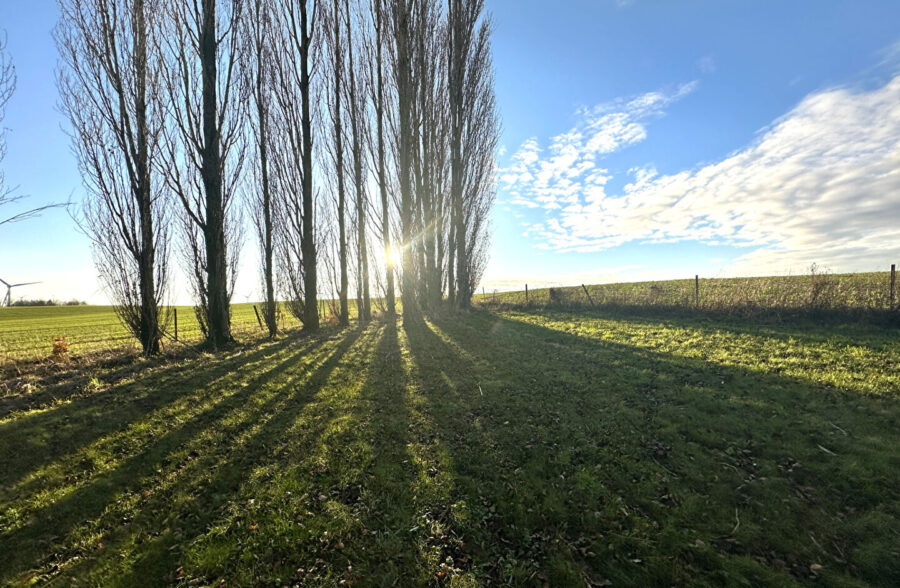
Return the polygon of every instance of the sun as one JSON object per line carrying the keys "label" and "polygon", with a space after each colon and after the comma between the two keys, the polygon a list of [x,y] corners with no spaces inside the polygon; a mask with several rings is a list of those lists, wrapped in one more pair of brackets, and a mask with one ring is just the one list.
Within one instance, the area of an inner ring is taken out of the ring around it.
{"label": "sun", "polygon": [[398,248],[393,245],[388,245],[386,252],[386,257],[387,263],[389,267],[399,267],[402,263],[402,250]]}

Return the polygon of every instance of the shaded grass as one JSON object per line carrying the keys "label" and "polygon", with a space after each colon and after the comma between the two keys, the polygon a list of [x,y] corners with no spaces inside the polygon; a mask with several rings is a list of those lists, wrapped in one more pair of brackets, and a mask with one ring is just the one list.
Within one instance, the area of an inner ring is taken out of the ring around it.
{"label": "shaded grass", "polygon": [[827,330],[808,323],[757,326],[749,322],[513,311],[426,322],[381,322],[311,338],[298,335],[237,352],[186,360],[128,374],[94,393],[7,414],[0,424],[0,582],[70,584],[74,579],[101,585],[339,585],[574,585],[771,584],[892,585],[900,582],[900,421],[897,332],[872,326]]}

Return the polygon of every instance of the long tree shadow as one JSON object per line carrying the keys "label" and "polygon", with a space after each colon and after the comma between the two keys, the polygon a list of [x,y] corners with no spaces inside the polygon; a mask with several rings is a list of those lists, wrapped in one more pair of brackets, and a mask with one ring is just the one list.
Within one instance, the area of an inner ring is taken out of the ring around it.
{"label": "long tree shadow", "polygon": [[[112,386],[100,392],[33,414],[27,414],[0,426],[0,446],[19,447],[20,451],[4,453],[0,458],[0,488],[11,488],[19,481],[25,479],[39,467],[48,465],[52,460],[62,460],[88,445],[117,432],[122,434],[132,425],[155,413],[166,414],[174,421],[186,404],[201,402],[209,397],[211,392],[231,386],[254,367],[264,365],[274,357],[286,353],[299,354],[322,340],[295,334],[250,352],[238,352],[219,358],[189,360],[143,373],[133,380]],[[186,396],[184,390],[192,390]],[[6,492],[0,492],[1,499]]]}
{"label": "long tree shadow", "polygon": [[[897,445],[898,399],[865,398],[819,387],[806,380],[656,352],[572,334],[482,313],[463,321],[446,321],[409,331],[409,345],[420,368],[434,384],[423,389],[443,443],[452,450],[455,469],[453,499],[469,504],[478,523],[462,530],[477,562],[485,562],[479,573],[496,582],[549,581],[554,584],[590,581],[646,584],[691,582],[700,571],[713,583],[735,581],[784,583],[813,577],[809,562],[826,561],[838,578],[859,577],[878,583],[900,581],[900,573],[886,545],[895,544],[900,527],[892,517],[900,501],[900,459],[884,447]],[[865,522],[856,527],[845,523],[853,515]]]}
{"label": "long tree shadow", "polygon": [[[147,542],[144,552],[152,552],[152,546],[174,540],[164,513],[175,506],[170,502],[173,495],[194,490],[200,502],[224,501],[227,494],[221,494],[246,474],[252,463],[245,461],[248,441],[260,435],[263,428],[283,426],[315,393],[360,334],[351,330],[336,343],[320,337],[313,346],[286,351],[285,356],[262,372],[254,374],[255,363],[249,364],[246,371],[236,365],[233,385],[239,388],[157,435],[144,439],[112,468],[64,490],[47,503],[37,502],[36,509],[26,517],[21,517],[22,503],[10,504],[3,517],[18,524],[7,526],[0,538],[0,568],[7,578],[42,561],[37,570],[51,570],[59,563],[75,561],[80,557],[93,556],[90,546],[97,541],[84,541],[101,529],[110,545]],[[209,520],[194,516],[191,520],[196,526],[205,526]],[[84,561],[94,565],[104,557],[87,557]],[[155,493],[142,494],[142,488],[153,488]],[[249,444],[257,450],[265,444]],[[221,479],[217,480],[211,475],[214,470]],[[290,404],[296,398],[305,401]],[[205,508],[194,509],[209,514]],[[155,539],[148,539],[148,530]]]}
{"label": "long tree shadow", "polygon": [[[352,353],[336,353],[308,380],[265,413],[269,415],[215,467],[216,477],[203,483],[201,491],[181,490],[192,498],[178,508],[180,519],[197,512],[217,515],[200,517],[203,524],[185,524],[179,533],[161,538],[142,550],[143,555],[128,571],[126,577],[138,580],[159,567],[161,561],[169,561],[169,570],[179,561],[187,570],[184,581],[214,585],[221,581],[241,585],[279,583],[292,576],[296,582],[320,568],[339,574],[347,572],[350,553],[333,550],[333,543],[356,519],[347,516],[346,509],[360,505],[364,477],[356,456],[334,431],[345,429],[359,401],[360,371],[371,363],[377,333],[370,327],[354,345]],[[364,422],[354,423],[349,430],[358,435]],[[267,532],[258,538],[251,533],[259,527]],[[349,444],[360,440],[346,439]]]}
{"label": "long tree shadow", "polygon": [[378,585],[437,585],[452,572],[466,574],[471,564],[463,549],[462,540],[455,528],[450,500],[454,470],[448,449],[443,446],[422,391],[432,384],[430,374],[424,371],[415,335],[424,324],[420,319],[404,318],[401,331],[393,321],[387,324],[366,386],[373,437],[373,457],[368,469],[367,496],[372,503],[363,520],[365,527],[379,530],[379,534],[363,544],[364,551],[377,553],[376,563],[365,573]]}

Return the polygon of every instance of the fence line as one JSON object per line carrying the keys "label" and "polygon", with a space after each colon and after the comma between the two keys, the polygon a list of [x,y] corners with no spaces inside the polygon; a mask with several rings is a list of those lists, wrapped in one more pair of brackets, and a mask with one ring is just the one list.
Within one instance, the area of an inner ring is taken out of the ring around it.
{"label": "fence line", "polygon": [[503,292],[493,291],[489,298],[482,287],[482,296],[475,301],[483,305],[508,306],[636,306],[679,307],[723,311],[804,310],[882,311],[900,308],[897,301],[896,265],[892,263],[890,271],[848,274],[834,274],[813,269],[809,274],[793,276],[756,277],[744,278],[701,278],[698,273],[691,279],[554,287],[537,289],[526,283],[523,291]]}

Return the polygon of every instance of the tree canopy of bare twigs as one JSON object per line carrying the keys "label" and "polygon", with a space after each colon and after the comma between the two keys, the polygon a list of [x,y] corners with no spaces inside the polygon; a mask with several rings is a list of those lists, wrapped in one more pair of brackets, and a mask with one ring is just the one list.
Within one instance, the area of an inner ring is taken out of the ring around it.
{"label": "tree canopy of bare twigs", "polygon": [[251,103],[248,109],[249,128],[253,150],[249,166],[250,178],[247,199],[251,219],[257,234],[262,265],[261,269],[264,297],[262,314],[270,337],[275,337],[278,329],[275,272],[276,221],[271,159],[274,142],[278,140],[273,116],[275,80],[273,64],[276,56],[276,14],[273,0],[249,0],[243,31],[242,70],[249,91],[248,96]]}
{"label": "tree canopy of bare twigs", "polygon": [[81,225],[92,241],[95,265],[121,319],[141,343],[145,355],[158,353],[166,319],[160,308],[168,274],[169,235],[166,190],[158,172],[150,163],[158,154],[162,118],[160,96],[160,62],[152,46],[158,38],[161,15],[157,3],[140,0],[59,0],[60,20],[55,32],[62,64],[58,77],[62,106],[71,124],[72,148],[78,160],[86,190]]}
{"label": "tree canopy of bare twigs", "polygon": [[283,291],[291,311],[303,324],[306,330],[316,330],[319,326],[318,291],[318,238],[322,232],[317,223],[316,202],[313,181],[313,104],[312,70],[317,52],[315,40],[319,16],[319,3],[314,0],[277,0],[279,31],[274,69],[275,80],[274,127],[278,141],[273,143],[272,171],[277,194],[277,218],[279,237],[277,252]]}
{"label": "tree canopy of bare twigs", "polygon": [[[6,52],[7,41],[5,32],[0,30],[0,164],[5,157],[7,148],[6,139],[6,130],[3,126],[7,104],[15,91],[17,78],[15,68],[11,59]],[[5,174],[0,167],[0,204],[9,202],[10,190],[6,185]]]}
{"label": "tree canopy of bare twigs", "polygon": [[233,290],[240,242],[240,208],[235,205],[246,153],[244,120],[247,106],[246,87],[239,73],[240,35],[246,0],[199,0],[192,2],[161,0],[166,12],[161,52],[165,61],[164,80],[169,115],[165,126],[162,168],[168,185],[181,204],[182,252],[187,270],[193,279],[199,321],[206,335],[207,346],[216,349],[231,342],[230,301]]}

